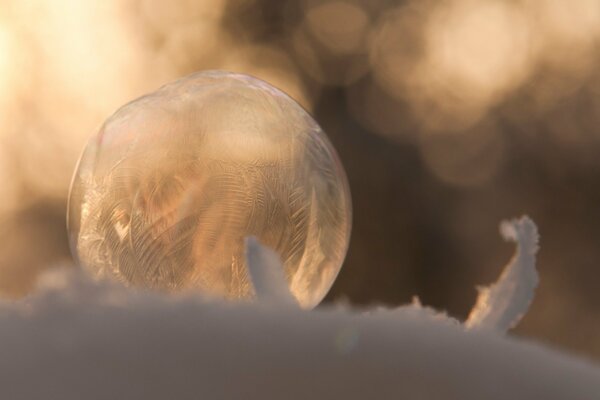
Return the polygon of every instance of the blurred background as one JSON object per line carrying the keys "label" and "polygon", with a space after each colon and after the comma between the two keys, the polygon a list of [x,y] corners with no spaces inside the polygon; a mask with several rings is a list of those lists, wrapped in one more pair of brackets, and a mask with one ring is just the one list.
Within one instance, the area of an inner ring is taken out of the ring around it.
{"label": "blurred background", "polygon": [[120,105],[167,82],[197,70],[222,69],[253,74],[284,90],[311,112],[331,138],[347,170],[354,202],[354,229],[346,263],[325,302],[346,301],[358,307],[404,304],[417,294],[423,303],[463,319],[476,299],[476,285],[494,282],[515,247],[500,240],[498,221],[528,213],[538,224],[542,239],[538,265],[542,280],[531,310],[516,333],[600,361],[600,64],[600,1],[596,0],[196,0],[0,0],[0,297],[18,298],[27,294],[40,271],[70,260],[65,228],[66,197],[73,168],[88,136]]}

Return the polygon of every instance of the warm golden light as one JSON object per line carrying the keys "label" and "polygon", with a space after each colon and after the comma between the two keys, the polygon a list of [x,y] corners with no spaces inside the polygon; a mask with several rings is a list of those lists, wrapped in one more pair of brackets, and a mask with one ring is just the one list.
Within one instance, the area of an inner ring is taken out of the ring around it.
{"label": "warm golden light", "polygon": [[2,98],[6,97],[9,88],[8,87],[13,77],[10,60],[13,52],[12,51],[13,44],[7,30],[4,26],[0,25],[0,93],[2,93]]}
{"label": "warm golden light", "polygon": [[289,56],[283,51],[271,47],[263,46],[240,46],[233,49],[224,60],[222,68],[228,70],[246,74],[253,76],[271,83],[292,97],[306,109],[311,110],[313,105],[312,101],[300,79],[298,69]]}
{"label": "warm golden light", "polygon": [[69,226],[72,248],[80,262],[96,275],[115,278],[132,285],[170,291],[195,289],[231,298],[247,298],[253,295],[243,254],[245,237],[254,236],[281,255],[291,292],[303,307],[314,307],[328,291],[339,271],[348,245],[350,229],[350,199],[345,175],[334,151],[316,122],[291,98],[268,84],[245,75],[209,71],[184,78],[124,106],[108,119],[98,134],[90,139],[76,171],[69,200]]}
{"label": "warm golden light", "polygon": [[424,42],[422,29],[428,10],[421,4],[411,4],[395,8],[386,12],[376,25],[370,41],[369,56],[375,79],[381,89],[397,99],[406,99],[414,87],[414,77],[424,52]]}
{"label": "warm golden light", "polygon": [[[251,74],[283,90],[317,117],[347,165],[357,211],[356,233],[346,268],[328,299],[333,301],[347,295],[351,302],[406,302],[416,289],[427,304],[444,304],[457,313],[465,302],[441,287],[452,279],[464,279],[460,286],[488,281],[481,259],[466,254],[487,254],[495,246],[482,239],[499,218],[528,211],[536,217],[550,241],[544,263],[546,295],[539,298],[538,308],[555,310],[556,324],[539,316],[537,323],[557,338],[570,336],[569,327],[587,312],[561,312],[566,304],[581,301],[573,283],[564,279],[564,271],[571,268],[578,283],[594,282],[588,260],[599,258],[600,231],[591,217],[598,202],[598,160],[600,129],[600,2],[596,0],[113,0],[0,0],[0,296],[26,296],[44,270],[71,262],[64,226],[64,210],[72,171],[86,140],[117,107],[181,76],[202,70],[219,69]],[[251,141],[246,152],[230,152],[240,159],[262,146]],[[597,304],[600,298],[591,284],[587,293]],[[176,125],[155,120],[156,131]],[[583,253],[582,263],[572,262]],[[115,232],[125,233],[117,223]]]}
{"label": "warm golden light", "polygon": [[354,4],[342,1],[328,1],[307,9],[306,22],[311,33],[325,46],[332,52],[344,54],[349,53],[354,53],[363,50],[365,45],[370,23],[368,14],[361,8]]}
{"label": "warm golden light", "polygon": [[475,121],[496,101],[507,91],[516,87],[524,80],[531,68],[531,40],[528,22],[518,8],[508,3],[500,1],[481,2],[465,0],[450,3],[435,10],[427,26],[425,56],[418,70],[420,86],[428,102],[436,103],[444,117],[441,124],[447,124],[449,118],[455,120]]}

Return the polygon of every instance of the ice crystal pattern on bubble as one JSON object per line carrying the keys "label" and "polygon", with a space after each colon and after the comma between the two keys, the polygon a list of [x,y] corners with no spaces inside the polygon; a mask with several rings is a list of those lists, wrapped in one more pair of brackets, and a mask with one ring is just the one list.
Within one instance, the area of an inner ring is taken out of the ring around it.
{"label": "ice crystal pattern on bubble", "polygon": [[315,306],[328,291],[339,271],[346,252],[350,229],[350,199],[345,175],[335,152],[317,123],[291,98],[264,82],[248,76],[217,71],[195,73],[163,87],[124,106],[108,119],[97,134],[91,138],[80,159],[71,188],[68,226],[72,248],[80,263],[98,276],[117,278],[126,284],[170,291],[196,289],[231,298],[253,297],[244,257],[244,237],[254,236],[281,256],[291,292],[303,307]]}

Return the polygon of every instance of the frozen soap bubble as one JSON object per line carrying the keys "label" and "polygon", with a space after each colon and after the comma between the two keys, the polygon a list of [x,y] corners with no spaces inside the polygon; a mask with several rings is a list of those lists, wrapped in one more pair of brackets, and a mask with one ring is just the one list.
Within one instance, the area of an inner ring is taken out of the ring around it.
{"label": "frozen soap bubble", "polygon": [[292,99],[267,83],[245,75],[214,71],[195,73],[121,107],[88,142],[75,172],[69,198],[68,227],[72,250],[79,262],[96,276],[115,278],[129,285],[171,291],[195,289],[229,298],[248,298],[254,296],[244,259],[244,238],[251,235],[280,254],[291,291],[303,307],[312,307],[319,303],[331,286],[341,267],[349,240],[351,217],[351,203],[344,171],[332,146],[314,119]]}

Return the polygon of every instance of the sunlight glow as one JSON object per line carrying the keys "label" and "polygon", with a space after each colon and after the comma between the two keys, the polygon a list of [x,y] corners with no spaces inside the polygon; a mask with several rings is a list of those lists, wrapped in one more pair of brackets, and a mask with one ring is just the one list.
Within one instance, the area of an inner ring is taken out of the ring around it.
{"label": "sunlight glow", "polygon": [[443,110],[447,109],[451,114],[457,111],[465,113],[465,117],[475,117],[505,93],[521,84],[528,75],[532,68],[530,53],[531,34],[527,20],[518,8],[508,3],[499,1],[481,2],[466,0],[442,7],[433,14],[426,32],[426,55],[420,71],[420,81],[426,91],[431,91],[431,98]]}
{"label": "sunlight glow", "polygon": [[0,89],[1,87],[0,93],[6,95],[6,87],[11,77],[11,71],[9,62],[11,54],[11,50],[12,44],[6,28],[0,25]]}

